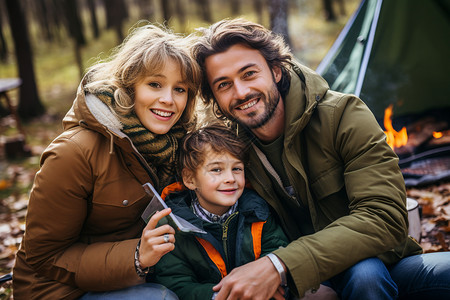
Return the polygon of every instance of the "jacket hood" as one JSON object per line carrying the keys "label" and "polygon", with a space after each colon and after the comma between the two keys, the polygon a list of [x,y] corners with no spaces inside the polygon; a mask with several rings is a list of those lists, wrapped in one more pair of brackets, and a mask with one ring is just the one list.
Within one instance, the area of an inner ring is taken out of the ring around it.
{"label": "jacket hood", "polygon": [[89,127],[89,129],[97,131],[104,134],[105,128],[117,134],[120,133],[123,126],[118,119],[109,108],[109,107],[94,95],[85,93],[84,86],[87,79],[83,79],[78,88],[76,97],[71,108],[63,119],[63,124],[64,130],[66,130],[79,125],[83,125]]}
{"label": "jacket hood", "polygon": [[325,96],[329,89],[329,85],[321,76],[311,69],[297,62],[292,62],[291,67],[289,70],[291,76],[290,89],[284,100],[285,110],[285,143],[289,143],[293,137],[301,131],[308,123],[316,107]]}
{"label": "jacket hood", "polygon": [[84,88],[86,81],[85,77],[78,87],[77,94],[72,106],[63,119],[63,126],[64,130],[67,130],[77,126],[81,126],[97,132],[110,139],[111,145],[110,153],[113,153],[113,146],[114,144],[125,149],[127,151],[133,151],[138,153],[128,136],[122,132],[123,125],[106,104],[94,95],[87,93],[86,95]]}

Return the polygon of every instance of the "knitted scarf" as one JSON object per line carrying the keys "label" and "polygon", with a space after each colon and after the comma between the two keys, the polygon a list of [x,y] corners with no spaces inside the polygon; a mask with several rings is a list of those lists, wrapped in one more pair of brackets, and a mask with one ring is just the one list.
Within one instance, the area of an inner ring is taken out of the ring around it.
{"label": "knitted scarf", "polygon": [[116,109],[115,100],[112,94],[104,92],[95,94],[100,100],[117,112],[118,119],[123,125],[122,131],[129,137],[134,145],[147,162],[152,170],[159,177],[159,186],[161,189],[173,182],[177,173],[178,149],[178,144],[182,137],[186,134],[186,130],[181,126],[176,124],[165,134],[154,134],[145,127],[142,124],[134,111],[126,115],[120,114]]}

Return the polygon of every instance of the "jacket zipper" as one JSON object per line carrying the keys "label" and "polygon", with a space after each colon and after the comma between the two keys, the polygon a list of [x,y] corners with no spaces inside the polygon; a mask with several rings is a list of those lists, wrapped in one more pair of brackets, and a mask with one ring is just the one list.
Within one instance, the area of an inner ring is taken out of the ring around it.
{"label": "jacket zipper", "polygon": [[239,213],[237,212],[236,212],[231,215],[228,218],[222,225],[222,231],[223,229],[222,238],[222,242],[224,250],[226,265],[227,265],[227,269],[229,269],[228,256],[227,242],[228,236],[228,228],[229,224],[234,217]]}

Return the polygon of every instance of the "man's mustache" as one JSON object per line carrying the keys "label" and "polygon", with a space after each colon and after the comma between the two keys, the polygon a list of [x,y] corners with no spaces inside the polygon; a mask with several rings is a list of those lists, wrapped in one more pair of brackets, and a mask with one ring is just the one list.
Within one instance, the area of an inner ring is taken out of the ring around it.
{"label": "man's mustache", "polygon": [[262,98],[263,96],[263,94],[259,92],[256,92],[249,94],[243,99],[236,99],[234,103],[233,104],[233,109],[247,102],[252,99],[257,98]]}

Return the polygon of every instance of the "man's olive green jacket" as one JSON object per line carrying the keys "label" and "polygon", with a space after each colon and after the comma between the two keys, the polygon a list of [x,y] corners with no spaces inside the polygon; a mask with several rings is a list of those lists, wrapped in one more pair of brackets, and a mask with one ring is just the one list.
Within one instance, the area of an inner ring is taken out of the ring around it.
{"label": "man's olive green jacket", "polygon": [[[291,71],[291,84],[289,92],[283,100],[285,107],[285,124],[282,160],[289,179],[295,190],[295,197],[291,197],[289,205],[282,204],[274,189],[275,181],[257,153],[254,148],[250,152],[250,161],[247,175],[253,187],[275,210],[291,242],[287,247],[274,252],[287,265],[291,286],[302,296],[307,290],[318,287],[321,282],[343,271],[363,259],[378,256],[387,264],[395,263],[403,257],[423,252],[420,246],[408,236],[405,186],[396,155],[386,142],[386,137],[369,108],[356,96],[331,91],[325,80],[313,71],[301,65],[293,64]],[[309,209],[315,233],[307,235],[301,234],[299,217],[290,215],[290,205],[299,205]],[[248,137],[248,132],[239,128],[239,135]]]}

